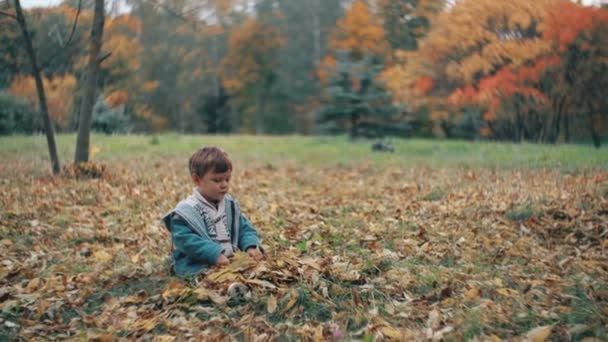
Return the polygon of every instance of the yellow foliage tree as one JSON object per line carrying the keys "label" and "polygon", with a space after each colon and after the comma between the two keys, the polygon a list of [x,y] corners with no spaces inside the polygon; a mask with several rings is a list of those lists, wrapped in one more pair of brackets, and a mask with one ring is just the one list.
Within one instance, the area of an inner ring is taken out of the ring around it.
{"label": "yellow foliage tree", "polygon": [[270,90],[276,79],[276,71],[279,61],[278,49],[285,44],[285,39],[276,27],[260,22],[253,18],[249,18],[243,24],[232,31],[229,40],[227,56],[223,60],[223,78],[224,87],[230,91],[246,112],[255,114],[253,118],[244,117],[246,129],[259,133],[263,133],[263,121]]}
{"label": "yellow foliage tree", "polygon": [[[43,84],[46,94],[49,114],[53,122],[61,128],[66,128],[68,123],[68,115],[72,109],[73,101],[73,95],[76,85],[76,79],[72,74],[67,74],[62,76],[58,76],[51,79],[43,78]],[[36,108],[38,101],[37,92],[34,78],[31,76],[17,75],[10,84],[9,91],[12,95],[24,98]]]}
{"label": "yellow foliage tree", "polygon": [[427,38],[422,45],[421,53],[439,76],[444,76],[450,81],[468,84],[476,81],[485,76],[492,74],[505,65],[519,67],[533,61],[551,50],[551,46],[541,38],[542,27],[548,6],[556,3],[560,0],[540,0],[536,1],[522,0],[501,1],[487,0],[463,0],[455,3],[451,9],[438,16]]}
{"label": "yellow foliage tree", "polygon": [[[385,31],[381,24],[380,19],[373,15],[368,5],[363,0],[356,0],[345,14],[344,18],[338,21],[329,41],[329,48],[335,52],[339,50],[349,51],[350,55],[353,60],[361,60],[365,54],[372,54],[383,59],[390,57],[390,48],[385,36]],[[316,72],[321,84],[325,84],[335,74],[336,58],[332,53],[323,58],[320,62]]]}
{"label": "yellow foliage tree", "polygon": [[381,24],[379,19],[372,14],[368,5],[361,0],[357,0],[346,13],[344,18],[337,23],[337,26],[330,39],[329,46],[335,50],[349,50],[355,58],[360,58],[366,53],[370,52],[378,56],[386,57],[389,51],[389,47],[385,37],[385,32]]}
{"label": "yellow foliage tree", "polygon": [[[487,81],[510,79],[503,77],[494,78],[495,75],[504,75],[508,70],[523,70],[534,65],[552,51],[551,43],[541,38],[548,9],[557,4],[562,0],[541,0],[537,1],[519,0],[504,1],[482,0],[462,0],[453,3],[448,10],[442,12],[434,18],[431,29],[426,38],[421,42],[420,50],[403,56],[398,63],[385,74],[390,88],[401,103],[427,106],[431,113],[443,113],[439,115],[432,115],[432,119],[448,119],[457,123],[461,118],[462,112],[454,99],[464,100],[477,97],[481,86],[492,82]],[[496,99],[505,97],[496,97],[495,89],[485,93],[493,101],[476,101],[481,110],[488,110],[489,102],[496,108]],[[517,94],[532,95],[536,98],[541,98],[540,93],[528,87],[524,92],[518,90]],[[429,76],[434,81],[432,88],[421,86]],[[511,90],[515,85],[502,82],[500,87]],[[494,116],[486,115],[483,120],[492,120]],[[436,124],[446,127],[442,121]]]}

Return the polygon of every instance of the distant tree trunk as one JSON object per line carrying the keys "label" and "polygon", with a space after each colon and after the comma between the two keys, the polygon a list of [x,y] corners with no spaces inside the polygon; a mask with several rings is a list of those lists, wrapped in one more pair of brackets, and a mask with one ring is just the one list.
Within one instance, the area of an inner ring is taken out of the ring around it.
{"label": "distant tree trunk", "polygon": [[594,145],[596,148],[600,148],[601,144],[601,142],[600,137],[595,128],[593,117],[593,115],[594,111],[589,108],[588,117],[590,130]]}
{"label": "distant tree trunk", "polygon": [[565,132],[564,139],[565,143],[569,143],[570,141],[570,120],[571,120],[570,116],[566,115],[564,118],[564,134]]}
{"label": "distant tree trunk", "polygon": [[566,97],[565,96],[556,101],[554,108],[556,118],[553,122],[553,126],[548,139],[550,143],[554,144],[556,143],[560,133],[560,126],[562,118],[564,115],[564,108]]}
{"label": "distant tree trunk", "polygon": [[95,0],[95,5],[93,22],[91,32],[89,58],[86,76],[86,82],[84,86],[84,94],[80,111],[78,129],[75,157],[75,163],[87,162],[89,158],[90,134],[93,108],[96,96],[96,91],[101,60],[100,56],[103,34],[103,28],[105,19],[104,8],[104,0]]}
{"label": "distant tree trunk", "polygon": [[266,94],[265,96],[266,90],[262,89],[261,89],[257,97],[257,102],[255,120],[255,135],[259,135],[264,133],[263,119],[263,115],[265,110]]}
{"label": "distant tree trunk", "polygon": [[39,106],[43,119],[49,152],[52,165],[52,170],[53,174],[58,174],[60,171],[60,165],[57,152],[53,126],[49,115],[47,103],[40,70],[34,50],[31,38],[28,31],[24,15],[21,7],[20,0],[14,0],[16,13],[16,19],[21,29],[23,38],[25,42],[26,48],[32,67],[32,73],[35,79],[35,80],[39,102]]}
{"label": "distant tree trunk", "polygon": [[312,0],[313,4],[312,8],[313,16],[313,47],[314,49],[313,54],[314,64],[316,68],[321,60],[321,23],[320,18],[321,12],[320,14],[321,8],[321,0]]}
{"label": "distant tree trunk", "polygon": [[351,114],[351,131],[350,133],[351,139],[354,139],[358,138],[358,129],[359,117],[359,113],[355,113],[357,112]]}

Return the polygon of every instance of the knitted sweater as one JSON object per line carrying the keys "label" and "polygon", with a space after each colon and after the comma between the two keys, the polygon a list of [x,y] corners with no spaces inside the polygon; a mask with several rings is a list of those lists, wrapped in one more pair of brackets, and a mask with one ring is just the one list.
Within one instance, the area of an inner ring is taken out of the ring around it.
{"label": "knitted sweater", "polygon": [[[175,274],[180,277],[198,274],[217,262],[218,256],[226,250],[217,240],[217,235],[214,224],[204,212],[202,202],[191,195],[185,200],[181,201],[175,208],[163,217],[164,224],[170,232],[173,246],[172,251],[172,264]],[[244,251],[251,247],[262,247],[256,230],[249,220],[241,213],[238,202],[227,194],[224,199],[224,207],[226,219],[225,226],[230,232],[229,237],[234,251],[240,250]]]}

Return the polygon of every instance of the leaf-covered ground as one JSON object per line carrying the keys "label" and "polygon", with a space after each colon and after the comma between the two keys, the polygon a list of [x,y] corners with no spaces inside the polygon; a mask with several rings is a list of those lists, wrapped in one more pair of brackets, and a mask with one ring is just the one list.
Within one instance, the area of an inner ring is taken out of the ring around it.
{"label": "leaf-covered ground", "polygon": [[[314,164],[298,159],[268,157],[261,146],[258,154],[236,153],[232,192],[261,233],[269,258],[258,264],[239,254],[228,267],[211,270],[202,278],[181,281],[169,275],[170,237],[158,218],[191,192],[186,166],[192,143],[176,146],[175,153],[154,153],[150,146],[115,158],[97,159],[106,166],[103,178],[86,180],[49,176],[45,159],[4,150],[0,176],[0,339],[40,340],[57,339],[92,340],[136,339],[165,341],[207,338],[257,341],[274,340],[467,340],[579,340],[590,337],[608,339],[608,174],[603,167],[580,165],[536,169],[453,165],[429,166],[380,161],[361,153],[350,163],[323,161],[323,147],[318,148]],[[229,152],[238,148],[238,138],[223,138]],[[109,156],[121,146],[99,148]],[[31,154],[45,156],[43,150]]]}

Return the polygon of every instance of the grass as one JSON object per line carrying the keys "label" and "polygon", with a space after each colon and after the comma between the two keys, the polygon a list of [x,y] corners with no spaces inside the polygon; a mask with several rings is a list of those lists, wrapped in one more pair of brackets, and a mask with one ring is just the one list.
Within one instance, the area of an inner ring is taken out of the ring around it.
{"label": "grass", "polygon": [[517,205],[510,209],[505,213],[506,218],[515,221],[524,221],[528,219],[538,215],[538,214],[533,202],[528,201],[527,202]]}
{"label": "grass", "polygon": [[[332,137],[316,136],[226,136],[165,134],[160,136],[128,135],[111,136],[94,134],[91,139],[92,145],[100,151],[92,158],[100,160],[152,159],[161,160],[165,157],[180,156],[184,161],[196,148],[206,145],[219,145],[235,158],[277,164],[284,162],[303,162],[316,166],[350,165],[357,163],[385,166],[396,165],[410,166],[447,167],[532,168],[556,168],[568,171],[592,168],[608,169],[608,151],[606,147],[595,149],[589,145],[550,145],[455,141],[412,139],[395,139],[396,153],[371,153],[371,140],[363,140],[352,141],[343,136]],[[23,160],[36,161],[48,159],[48,154],[45,135],[34,136],[10,136],[0,137],[0,156],[3,160],[16,156]],[[68,135],[57,135],[57,141],[60,158],[63,163],[73,159],[76,136],[72,134]]]}

